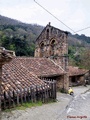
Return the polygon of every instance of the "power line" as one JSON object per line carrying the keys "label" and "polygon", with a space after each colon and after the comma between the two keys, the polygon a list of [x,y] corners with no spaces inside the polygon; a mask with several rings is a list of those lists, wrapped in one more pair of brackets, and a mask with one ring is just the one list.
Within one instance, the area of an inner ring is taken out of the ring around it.
{"label": "power line", "polygon": [[77,34],[77,32],[79,32],[90,28],[90,26],[79,30],[77,31],[75,31],[68,26],[58,18],[45,8],[37,2],[36,1],[36,0],[33,1],[37,4],[47,12],[60,22],[65,26],[72,31]]}
{"label": "power line", "polygon": [[36,3],[47,12],[60,22],[65,26],[72,31],[77,34],[75,31],[68,26],[58,18],[45,8],[37,2],[34,0],[35,4]]}
{"label": "power line", "polygon": [[75,32],[79,32],[90,28],[90,26],[85,28],[84,28],[77,31]]}

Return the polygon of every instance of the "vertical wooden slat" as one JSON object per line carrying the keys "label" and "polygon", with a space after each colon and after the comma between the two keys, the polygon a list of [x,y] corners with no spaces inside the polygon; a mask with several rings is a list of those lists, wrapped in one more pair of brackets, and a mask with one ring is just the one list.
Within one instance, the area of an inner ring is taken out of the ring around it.
{"label": "vertical wooden slat", "polygon": [[13,89],[13,107],[15,107],[15,100],[16,96],[15,95],[15,91]]}
{"label": "vertical wooden slat", "polygon": [[9,108],[11,107],[11,98],[10,91],[8,91],[8,96]]}
{"label": "vertical wooden slat", "polygon": [[24,88],[24,102],[26,102],[26,88]]}
{"label": "vertical wooden slat", "polygon": [[23,91],[24,90],[20,89],[20,94],[21,104],[23,104]]}
{"label": "vertical wooden slat", "polygon": [[41,98],[40,100],[43,102],[43,85],[40,86],[41,90],[40,92]]}
{"label": "vertical wooden slat", "polygon": [[57,94],[56,87],[56,81],[54,81],[54,85],[55,97],[54,99],[56,100],[57,96],[56,92]]}
{"label": "vertical wooden slat", "polygon": [[30,89],[31,93],[31,101],[33,104],[33,87],[31,85]]}
{"label": "vertical wooden slat", "polygon": [[17,105],[19,105],[19,93],[17,89],[17,93],[16,97],[17,101]]}
{"label": "vertical wooden slat", "polygon": [[41,99],[43,103],[44,101],[44,86],[42,84],[41,89],[42,87],[41,94]]}
{"label": "vertical wooden slat", "polygon": [[4,109],[6,109],[6,94],[4,90]]}
{"label": "vertical wooden slat", "polygon": [[36,102],[36,86],[34,86],[34,102]]}
{"label": "vertical wooden slat", "polygon": [[44,100],[45,98],[44,102],[46,103],[47,101],[47,97],[46,86],[44,84],[44,92],[45,96]]}
{"label": "vertical wooden slat", "polygon": [[27,88],[27,97],[29,103],[30,101],[30,88]]}
{"label": "vertical wooden slat", "polygon": [[43,84],[43,103],[45,103],[45,88]]}
{"label": "vertical wooden slat", "polygon": [[48,85],[46,90],[47,94],[47,103],[49,100],[49,96]]}

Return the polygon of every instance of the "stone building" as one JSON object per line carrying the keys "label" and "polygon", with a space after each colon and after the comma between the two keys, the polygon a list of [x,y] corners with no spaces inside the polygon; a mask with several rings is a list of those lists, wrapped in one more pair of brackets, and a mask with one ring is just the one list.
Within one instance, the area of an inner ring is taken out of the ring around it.
{"label": "stone building", "polygon": [[54,64],[60,67],[64,73],[64,74],[60,76],[59,74],[58,78],[56,75],[56,78],[53,79],[55,79],[59,82],[57,82],[58,87],[62,88],[62,87],[67,90],[69,85],[68,69],[68,44],[67,39],[68,33],[52,26],[51,27],[50,22],[43,30],[36,40],[36,44],[35,55],[36,58],[47,58],[51,60]]}
{"label": "stone building", "polygon": [[68,44],[67,39],[68,33],[52,26],[51,27],[50,22],[43,30],[36,40],[36,46],[35,53],[35,57],[39,57],[39,58],[43,57],[50,58],[54,61],[66,71],[67,70],[68,62],[68,55],[67,57],[68,53]]}
{"label": "stone building", "polygon": [[69,86],[71,86],[84,85],[85,83],[85,79],[86,81],[87,79],[89,83],[88,76],[89,78],[89,70],[83,69],[78,68],[80,67],[69,66]]}

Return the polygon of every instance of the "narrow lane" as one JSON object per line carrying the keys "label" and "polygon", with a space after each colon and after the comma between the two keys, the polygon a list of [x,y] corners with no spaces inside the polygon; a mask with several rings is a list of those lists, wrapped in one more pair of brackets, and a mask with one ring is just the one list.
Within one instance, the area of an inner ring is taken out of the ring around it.
{"label": "narrow lane", "polygon": [[79,119],[86,120],[90,120],[90,86],[85,87],[81,86],[79,87],[74,87],[73,89],[75,93],[75,97],[73,99],[68,105],[68,107],[64,110],[66,111],[63,111],[62,115],[60,117],[59,116],[57,120],[81,120]]}

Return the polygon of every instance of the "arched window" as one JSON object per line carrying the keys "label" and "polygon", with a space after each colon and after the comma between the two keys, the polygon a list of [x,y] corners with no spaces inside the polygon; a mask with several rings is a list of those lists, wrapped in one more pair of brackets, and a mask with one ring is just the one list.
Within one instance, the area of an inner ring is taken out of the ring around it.
{"label": "arched window", "polygon": [[43,41],[40,45],[41,50],[43,51],[44,49],[44,45]]}
{"label": "arched window", "polygon": [[49,39],[49,29],[47,29],[47,34],[46,38]]}
{"label": "arched window", "polygon": [[55,45],[56,41],[55,40],[51,40],[50,47],[51,45],[51,56],[53,56],[55,51]]}
{"label": "arched window", "polygon": [[44,43],[42,42],[41,41],[40,48],[41,54],[40,52],[42,58],[44,54]]}
{"label": "arched window", "polygon": [[52,50],[54,50],[55,44],[55,40],[52,40],[51,43]]}

